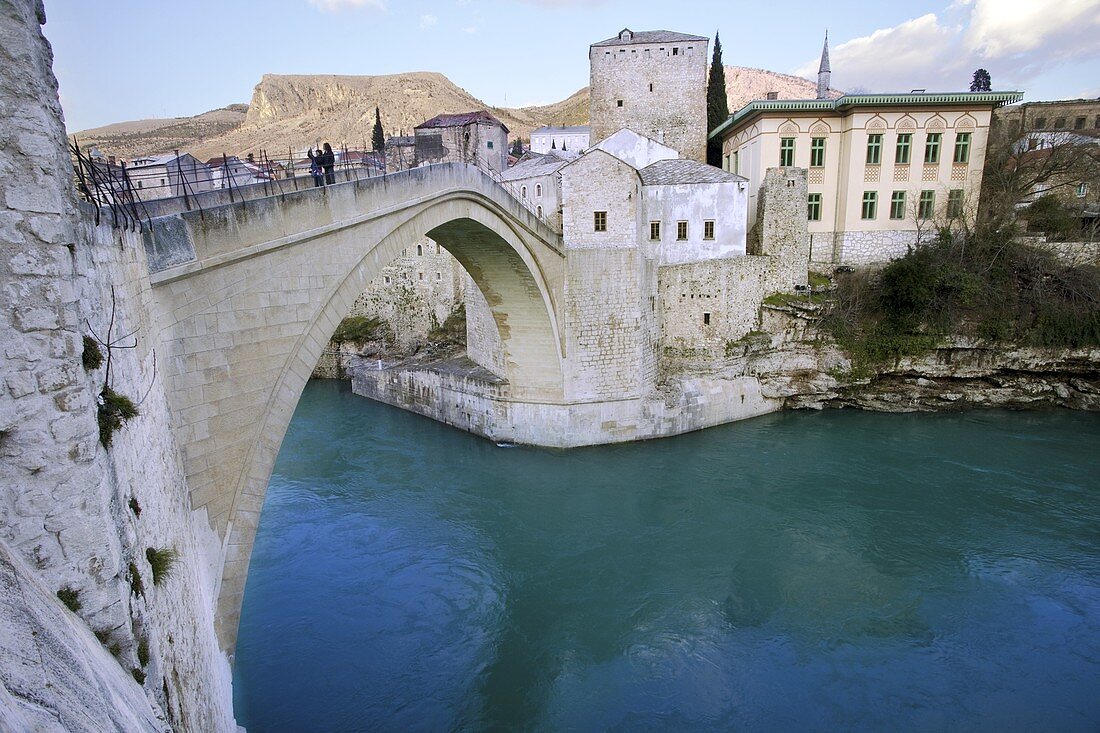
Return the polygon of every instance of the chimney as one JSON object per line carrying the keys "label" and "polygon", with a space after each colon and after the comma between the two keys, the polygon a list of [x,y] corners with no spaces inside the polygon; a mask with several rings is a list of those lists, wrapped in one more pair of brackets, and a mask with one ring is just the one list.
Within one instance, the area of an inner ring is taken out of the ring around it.
{"label": "chimney", "polygon": [[766,93],[766,100],[778,100],[778,91],[770,91]]}

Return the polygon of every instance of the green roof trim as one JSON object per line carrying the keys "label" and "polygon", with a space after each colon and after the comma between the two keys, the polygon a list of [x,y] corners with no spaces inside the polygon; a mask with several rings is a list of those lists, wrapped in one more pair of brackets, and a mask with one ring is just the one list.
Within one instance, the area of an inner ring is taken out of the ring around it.
{"label": "green roof trim", "polygon": [[962,104],[986,104],[997,106],[1018,102],[1022,99],[1024,93],[1017,91],[995,92],[915,93],[845,95],[833,100],[754,100],[732,115],[708,135],[708,139],[717,137],[727,129],[749,118],[765,112],[780,111],[831,111],[841,113],[856,107],[957,105]]}

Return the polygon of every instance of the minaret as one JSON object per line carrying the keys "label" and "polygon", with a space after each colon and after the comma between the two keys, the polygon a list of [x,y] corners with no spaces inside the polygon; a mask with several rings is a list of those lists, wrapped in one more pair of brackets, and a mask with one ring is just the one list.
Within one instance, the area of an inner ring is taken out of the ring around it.
{"label": "minaret", "polygon": [[818,75],[817,90],[817,99],[827,99],[831,77],[828,46],[828,35],[826,30],[824,45],[821,58]]}

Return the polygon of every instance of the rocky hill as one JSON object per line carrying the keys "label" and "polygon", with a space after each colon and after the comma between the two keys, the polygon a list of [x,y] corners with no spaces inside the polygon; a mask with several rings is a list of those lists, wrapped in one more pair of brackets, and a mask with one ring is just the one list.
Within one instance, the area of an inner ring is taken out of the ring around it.
{"label": "rocky hill", "polygon": [[[588,87],[555,104],[522,108],[501,108],[489,106],[438,72],[415,72],[378,76],[300,75],[265,75],[255,88],[250,105],[236,105],[191,117],[119,123],[76,133],[85,147],[97,146],[103,153],[125,157],[182,149],[204,159],[225,153],[238,154],[265,149],[271,158],[284,157],[325,140],[354,149],[368,146],[377,105],[387,134],[410,134],[416,125],[438,114],[487,109],[509,127],[513,137],[527,138],[532,130],[543,125],[575,125],[588,123]],[[728,66],[726,72],[730,111],[774,91],[781,99],[813,97],[817,86],[806,79],[759,69]]]}

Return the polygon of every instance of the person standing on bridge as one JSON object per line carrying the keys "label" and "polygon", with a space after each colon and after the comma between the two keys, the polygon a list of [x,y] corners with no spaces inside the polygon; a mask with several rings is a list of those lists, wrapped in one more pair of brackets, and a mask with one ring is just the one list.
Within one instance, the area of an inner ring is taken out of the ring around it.
{"label": "person standing on bridge", "polygon": [[310,168],[310,173],[313,178],[315,187],[323,186],[322,169],[321,162],[322,154],[319,150],[315,153],[311,147],[306,154],[311,163]]}
{"label": "person standing on bridge", "polygon": [[330,144],[327,141],[323,146],[323,151],[320,155],[322,165],[324,170],[325,178],[325,184],[335,184],[335,178],[334,170],[335,162],[335,157]]}

